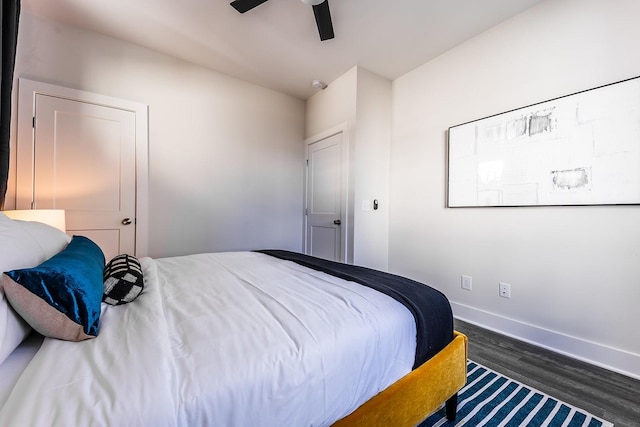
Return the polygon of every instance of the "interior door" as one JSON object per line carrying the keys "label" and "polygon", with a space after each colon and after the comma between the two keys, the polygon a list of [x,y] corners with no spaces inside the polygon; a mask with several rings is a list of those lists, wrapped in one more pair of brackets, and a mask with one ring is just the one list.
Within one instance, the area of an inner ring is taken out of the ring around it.
{"label": "interior door", "polygon": [[321,258],[338,261],[344,261],[344,256],[342,248],[343,238],[342,230],[344,219],[342,204],[342,133],[338,133],[308,145],[307,158],[306,205],[306,228],[305,233],[306,253]]}
{"label": "interior door", "polygon": [[135,254],[135,208],[136,204],[135,179],[135,112],[121,109],[45,95],[37,93],[35,102],[34,137],[34,169],[33,208],[53,208],[66,210],[67,234],[84,235],[96,242],[103,250],[107,260],[120,253]]}

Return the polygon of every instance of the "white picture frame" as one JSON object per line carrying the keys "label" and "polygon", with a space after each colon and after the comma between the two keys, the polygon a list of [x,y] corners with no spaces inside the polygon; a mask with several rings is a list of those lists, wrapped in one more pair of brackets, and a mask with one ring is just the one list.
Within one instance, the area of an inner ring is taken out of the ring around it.
{"label": "white picture frame", "polygon": [[447,207],[457,207],[620,205],[640,204],[640,77],[636,77],[450,127],[448,135]]}

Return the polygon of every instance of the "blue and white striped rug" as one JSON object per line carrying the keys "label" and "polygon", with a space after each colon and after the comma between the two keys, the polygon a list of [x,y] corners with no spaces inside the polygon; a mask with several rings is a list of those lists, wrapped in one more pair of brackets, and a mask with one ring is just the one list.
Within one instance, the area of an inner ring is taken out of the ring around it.
{"label": "blue and white striped rug", "polygon": [[441,426],[445,427],[462,426],[504,426],[508,427],[525,426],[557,426],[612,427],[612,423],[605,421],[569,404],[557,400],[539,391],[502,375],[490,369],[469,360],[467,366],[467,385],[459,392],[457,417],[455,423],[448,422],[443,408],[425,420],[419,427]]}

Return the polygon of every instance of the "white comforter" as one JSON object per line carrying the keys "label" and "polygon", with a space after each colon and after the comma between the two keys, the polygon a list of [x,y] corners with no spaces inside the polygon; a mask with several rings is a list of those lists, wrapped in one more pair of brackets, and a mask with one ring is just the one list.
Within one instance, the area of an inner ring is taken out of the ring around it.
{"label": "white comforter", "polygon": [[47,339],[22,375],[0,413],[0,426],[206,426],[324,426],[344,417],[381,390],[410,371],[415,355],[415,324],[410,312],[394,300],[369,288],[258,253],[240,252],[196,255],[154,260],[144,257],[145,290],[133,303],[116,307],[104,305],[99,336],[93,340],[76,343]]}

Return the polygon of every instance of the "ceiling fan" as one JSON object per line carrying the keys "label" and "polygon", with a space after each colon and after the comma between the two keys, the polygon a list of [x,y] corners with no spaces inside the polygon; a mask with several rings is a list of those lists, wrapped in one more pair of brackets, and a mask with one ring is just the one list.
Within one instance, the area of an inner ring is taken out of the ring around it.
{"label": "ceiling fan", "polygon": [[[314,13],[317,26],[321,41],[335,38],[334,35],[328,0],[300,0],[304,3],[312,6]],[[239,13],[244,13],[254,8],[267,1],[268,0],[235,0],[230,3]]]}

